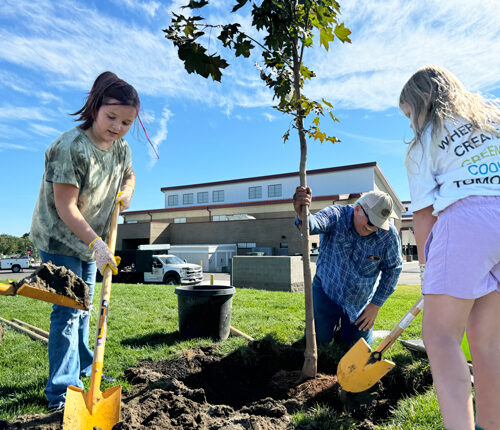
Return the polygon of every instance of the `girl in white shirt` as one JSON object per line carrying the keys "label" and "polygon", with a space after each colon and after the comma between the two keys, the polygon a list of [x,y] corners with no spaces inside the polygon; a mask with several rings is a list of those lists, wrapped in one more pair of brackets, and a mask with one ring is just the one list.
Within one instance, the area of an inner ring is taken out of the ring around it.
{"label": "girl in white shirt", "polygon": [[500,277],[500,110],[495,104],[467,91],[456,77],[443,67],[427,66],[417,71],[403,87],[400,97],[400,108],[410,120],[415,137],[409,144],[406,161],[414,218],[414,228],[420,264],[425,266],[425,280],[421,289],[426,299],[423,319],[423,337],[430,362],[435,386],[445,427],[452,430],[474,429],[474,417],[470,377],[465,357],[460,346],[466,328],[474,371],[477,428],[500,429]]}

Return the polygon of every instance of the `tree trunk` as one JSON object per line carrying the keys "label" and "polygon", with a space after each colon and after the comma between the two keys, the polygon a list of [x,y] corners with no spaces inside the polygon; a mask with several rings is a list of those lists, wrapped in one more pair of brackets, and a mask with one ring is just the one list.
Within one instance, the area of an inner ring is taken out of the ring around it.
{"label": "tree trunk", "polygon": [[[305,359],[302,370],[302,378],[315,378],[317,373],[317,350],[313,306],[312,279],[310,262],[309,239],[309,230],[308,211],[306,206],[302,206],[302,233],[303,237],[302,252],[304,280],[305,305],[306,327],[306,340]],[[305,136],[302,109],[299,105],[297,109],[296,124],[299,135],[301,157],[300,158],[300,186],[307,187],[306,167],[307,155],[307,144]],[[299,101],[301,96],[300,79],[300,67],[296,42],[293,52],[293,64],[294,84],[295,100]]]}

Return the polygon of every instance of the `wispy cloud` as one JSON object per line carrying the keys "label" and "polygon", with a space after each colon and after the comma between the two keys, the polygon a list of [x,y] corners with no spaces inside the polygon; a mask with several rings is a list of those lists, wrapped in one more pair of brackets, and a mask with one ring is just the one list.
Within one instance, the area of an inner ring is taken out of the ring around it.
{"label": "wispy cloud", "polygon": [[48,121],[51,119],[49,115],[46,114],[44,110],[34,107],[33,108],[29,107],[0,106],[0,119],[5,120],[31,120]]}
{"label": "wispy cloud", "polygon": [[51,137],[55,138],[62,133],[61,131],[49,126],[39,124],[35,123],[31,123],[30,125],[30,129],[34,132],[39,135]]}
{"label": "wispy cloud", "polygon": [[[163,107],[162,115],[159,121],[159,129],[155,136],[151,140],[157,151],[158,151],[163,142],[166,140],[168,132],[167,124],[173,114],[167,107]],[[149,146],[149,154],[151,158],[150,167],[155,166],[157,159],[153,149]]]}
{"label": "wispy cloud", "polygon": [[27,150],[26,151],[34,152],[38,150],[37,149],[31,146],[15,144],[0,142],[0,152],[4,149]]}
{"label": "wispy cloud", "polygon": [[265,112],[266,113],[262,113],[262,117],[263,115],[265,119],[269,122],[271,122],[275,120],[276,118],[276,116]]}
{"label": "wispy cloud", "polygon": [[[249,59],[236,59],[229,54],[231,66],[225,70],[222,83],[215,83],[192,74],[187,74],[172,44],[165,39],[161,29],[167,27],[169,18],[157,17],[168,8],[177,11],[188,0],[175,0],[165,7],[158,1],[124,1],[125,8],[140,10],[151,17],[144,25],[140,20],[127,21],[104,13],[76,0],[61,0],[56,3],[49,0],[4,0],[2,15],[16,22],[16,28],[0,29],[0,61],[31,70],[47,83],[47,89],[64,86],[87,92],[97,74],[105,70],[112,70],[135,86],[140,93],[172,100],[195,100],[213,106],[219,106],[228,114],[236,107],[260,107],[273,105],[272,94],[265,86],[253,65],[259,59],[256,53]],[[345,3],[341,18],[352,31],[352,44],[334,43],[328,53],[318,47],[306,54],[305,63],[315,71],[318,77],[307,84],[306,93],[313,98],[325,97],[341,108],[380,111],[396,106],[400,88],[413,72],[423,64],[436,63],[451,69],[471,90],[491,91],[499,88],[500,9],[497,0],[453,0],[409,2],[405,0],[354,1]],[[250,26],[249,7],[242,8],[237,14],[229,14],[232,2],[218,0],[213,2],[207,20],[215,23],[237,21],[256,38],[261,36]],[[211,53],[218,49],[214,35],[209,33]],[[26,83],[18,82],[16,90],[21,92]]]}
{"label": "wispy cloud", "polygon": [[114,3],[120,6],[125,6],[130,9],[134,10],[138,10],[143,12],[152,17],[154,17],[161,5],[161,3],[154,1],[147,1],[125,0],[113,0],[113,4]]}
{"label": "wispy cloud", "polygon": [[342,18],[347,26],[352,29],[352,44],[335,44],[327,55],[316,54],[313,66],[319,77],[312,84],[309,89],[316,98],[323,94],[343,107],[352,108],[362,108],[375,111],[383,110],[397,105],[399,93],[406,80],[421,66],[427,64],[438,64],[448,68],[458,76],[470,90],[490,90],[500,88],[499,68],[500,29],[497,23],[500,18],[500,9],[496,0],[445,0],[438,2],[427,0],[412,2],[400,0],[391,0],[368,2],[359,0],[345,3]]}
{"label": "wispy cloud", "polygon": [[342,130],[340,130],[335,133],[338,138],[341,138],[343,141],[345,137],[349,138],[350,144],[361,144],[364,146],[368,145],[377,151],[378,154],[390,154],[394,155],[403,156],[407,149],[402,140],[390,139],[386,139],[376,138],[355,133],[349,132]]}

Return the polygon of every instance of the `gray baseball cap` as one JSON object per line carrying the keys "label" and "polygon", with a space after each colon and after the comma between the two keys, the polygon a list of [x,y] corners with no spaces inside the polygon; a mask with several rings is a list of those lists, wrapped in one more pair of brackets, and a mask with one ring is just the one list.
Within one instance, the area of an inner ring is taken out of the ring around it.
{"label": "gray baseball cap", "polygon": [[356,203],[361,205],[367,214],[370,222],[379,228],[385,230],[389,230],[389,218],[399,218],[393,209],[393,201],[389,194],[379,191],[372,191],[362,195]]}

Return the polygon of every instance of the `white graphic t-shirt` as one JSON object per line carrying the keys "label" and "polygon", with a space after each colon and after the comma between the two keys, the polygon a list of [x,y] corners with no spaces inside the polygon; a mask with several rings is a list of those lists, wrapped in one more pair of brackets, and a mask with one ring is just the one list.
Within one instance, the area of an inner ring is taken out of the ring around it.
{"label": "white graphic t-shirt", "polygon": [[438,140],[432,141],[431,136],[432,126],[427,127],[422,136],[421,143],[417,142],[409,150],[406,162],[413,212],[432,205],[434,209],[433,214],[436,216],[448,206],[465,197],[473,195],[500,195],[500,138],[489,133],[473,130],[473,126],[467,121],[460,119],[455,122],[445,121],[443,132]]}

